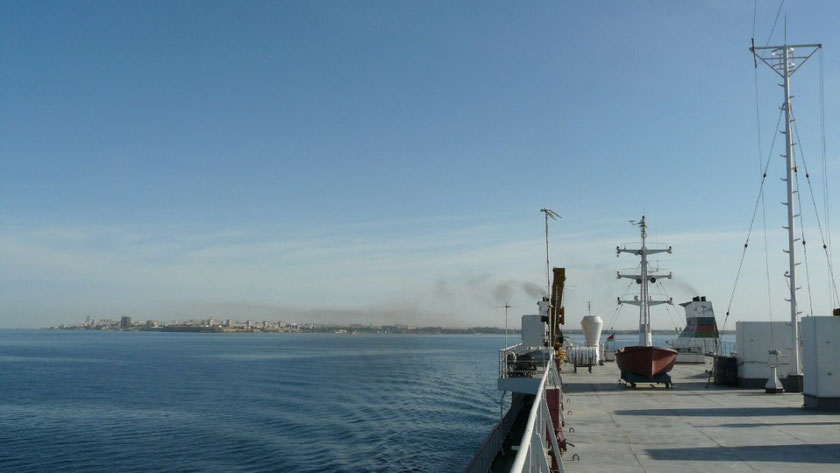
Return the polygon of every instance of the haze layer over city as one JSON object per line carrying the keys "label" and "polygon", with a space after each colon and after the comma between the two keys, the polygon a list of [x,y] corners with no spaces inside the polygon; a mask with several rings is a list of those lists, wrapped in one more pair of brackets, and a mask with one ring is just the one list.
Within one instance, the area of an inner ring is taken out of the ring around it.
{"label": "haze layer over city", "polygon": [[[533,313],[546,290],[544,206],[562,216],[551,224],[551,265],[567,268],[565,303],[568,323],[575,325],[590,309],[619,330],[637,326],[637,311],[627,306],[613,322],[616,298],[637,290],[614,275],[639,263],[632,255],[615,256],[615,246],[639,241],[638,229],[627,221],[647,215],[651,240],[673,246],[673,254],[654,257],[654,265],[675,276],[661,285],[676,304],[702,294],[714,302],[720,325],[732,299],[729,330],[736,320],[787,320],[784,186],[783,137],[775,132],[782,97],[778,77],[749,53],[751,37],[759,44],[823,42],[824,49],[793,76],[798,136],[816,202],[801,171],[799,185],[808,260],[800,266],[802,313],[829,314],[834,304],[815,206],[826,238],[838,219],[826,218],[825,197],[836,203],[840,96],[840,4],[788,1],[776,19],[778,2],[759,1],[755,24],[753,2],[279,2],[2,2],[0,21],[0,100],[0,161],[0,328],[36,328],[94,319],[175,320],[200,319],[459,327],[503,327],[507,302],[513,326],[521,313]],[[678,307],[653,310],[653,329],[673,329]],[[756,217],[734,298],[733,288],[754,210]],[[771,155],[763,200],[758,193],[765,161]]]}

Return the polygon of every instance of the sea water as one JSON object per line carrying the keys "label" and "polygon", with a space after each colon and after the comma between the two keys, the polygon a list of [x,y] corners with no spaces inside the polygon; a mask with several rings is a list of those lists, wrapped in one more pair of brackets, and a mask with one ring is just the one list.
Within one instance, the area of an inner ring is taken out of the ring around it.
{"label": "sea water", "polygon": [[499,395],[495,388],[502,336],[274,334],[229,334],[108,332],[0,331],[0,471],[29,472],[64,471],[114,472],[119,471],[226,471],[270,472],[457,471],[463,469],[499,417]]}

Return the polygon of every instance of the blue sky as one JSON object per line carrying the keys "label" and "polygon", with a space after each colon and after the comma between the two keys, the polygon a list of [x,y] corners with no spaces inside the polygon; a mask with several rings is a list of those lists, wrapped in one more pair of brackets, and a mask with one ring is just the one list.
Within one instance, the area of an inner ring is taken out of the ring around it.
{"label": "blue sky", "polygon": [[[680,277],[668,289],[677,301],[699,293],[710,297],[723,316],[759,186],[755,75],[748,47],[753,28],[753,2],[698,2],[183,2],[0,2],[0,164],[0,327],[36,327],[91,317],[183,318],[204,316],[317,321],[501,326],[504,313],[495,308],[509,300],[517,313],[532,311],[535,285],[544,285],[541,207],[549,206],[564,217],[552,226],[552,261],[569,269],[567,307],[572,319],[584,314],[587,301],[608,320],[624,287],[611,274],[636,263],[630,257],[614,258],[614,246],[638,238],[627,220],[648,213],[654,238],[673,244],[676,252],[661,262]],[[772,159],[766,201],[772,297],[768,300],[760,216],[733,308],[733,319],[784,318],[784,259],[782,159]],[[772,40],[782,41],[786,13],[790,42],[824,42],[823,68],[828,176],[838,176],[836,112],[840,107],[839,7],[831,2],[786,1]],[[794,75],[798,124],[809,168],[820,185],[819,57]],[[763,150],[768,155],[781,97],[773,73],[764,67],[757,73]],[[809,258],[815,312],[825,313],[830,306],[824,259],[815,244]],[[768,41],[779,1],[757,1],[755,41]],[[673,329],[675,312],[654,314],[654,326]],[[805,213],[806,238],[820,240],[813,214]],[[615,326],[632,328],[637,316],[627,307]]]}

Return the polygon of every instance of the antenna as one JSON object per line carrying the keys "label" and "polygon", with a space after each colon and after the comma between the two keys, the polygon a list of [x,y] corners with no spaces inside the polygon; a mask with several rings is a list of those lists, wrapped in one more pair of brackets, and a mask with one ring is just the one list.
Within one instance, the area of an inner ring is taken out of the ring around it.
{"label": "antenna", "polygon": [[545,214],[545,229],[546,251],[546,297],[550,297],[550,287],[551,283],[550,278],[550,268],[549,245],[549,217],[554,220],[561,218],[557,213],[552,210],[548,208],[543,208],[539,210]]}
{"label": "antenna", "polygon": [[508,325],[508,311],[511,306],[507,301],[504,306],[505,310],[505,349],[507,349]]}
{"label": "antenna", "polygon": [[508,348],[507,342],[508,334],[508,310],[513,307],[508,303],[510,302],[506,302],[504,306],[501,306],[493,307],[493,309],[498,309],[503,307],[505,310],[505,326],[504,345],[504,349]]}

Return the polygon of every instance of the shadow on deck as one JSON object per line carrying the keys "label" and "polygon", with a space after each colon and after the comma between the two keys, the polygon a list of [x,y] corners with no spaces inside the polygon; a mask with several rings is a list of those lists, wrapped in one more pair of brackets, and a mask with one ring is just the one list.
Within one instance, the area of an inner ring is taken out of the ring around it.
{"label": "shadow on deck", "polygon": [[730,462],[736,460],[751,462],[796,463],[840,463],[840,444],[790,444],[783,445],[742,446],[732,447],[704,447],[647,449],[646,453],[654,460],[674,460],[683,461],[690,460]]}
{"label": "shadow on deck", "polygon": [[672,417],[676,416],[699,417],[727,417],[748,416],[752,417],[769,416],[800,416],[804,414],[801,408],[769,407],[734,407],[732,408],[677,408],[616,410],[615,415],[658,416],[663,416]]}

